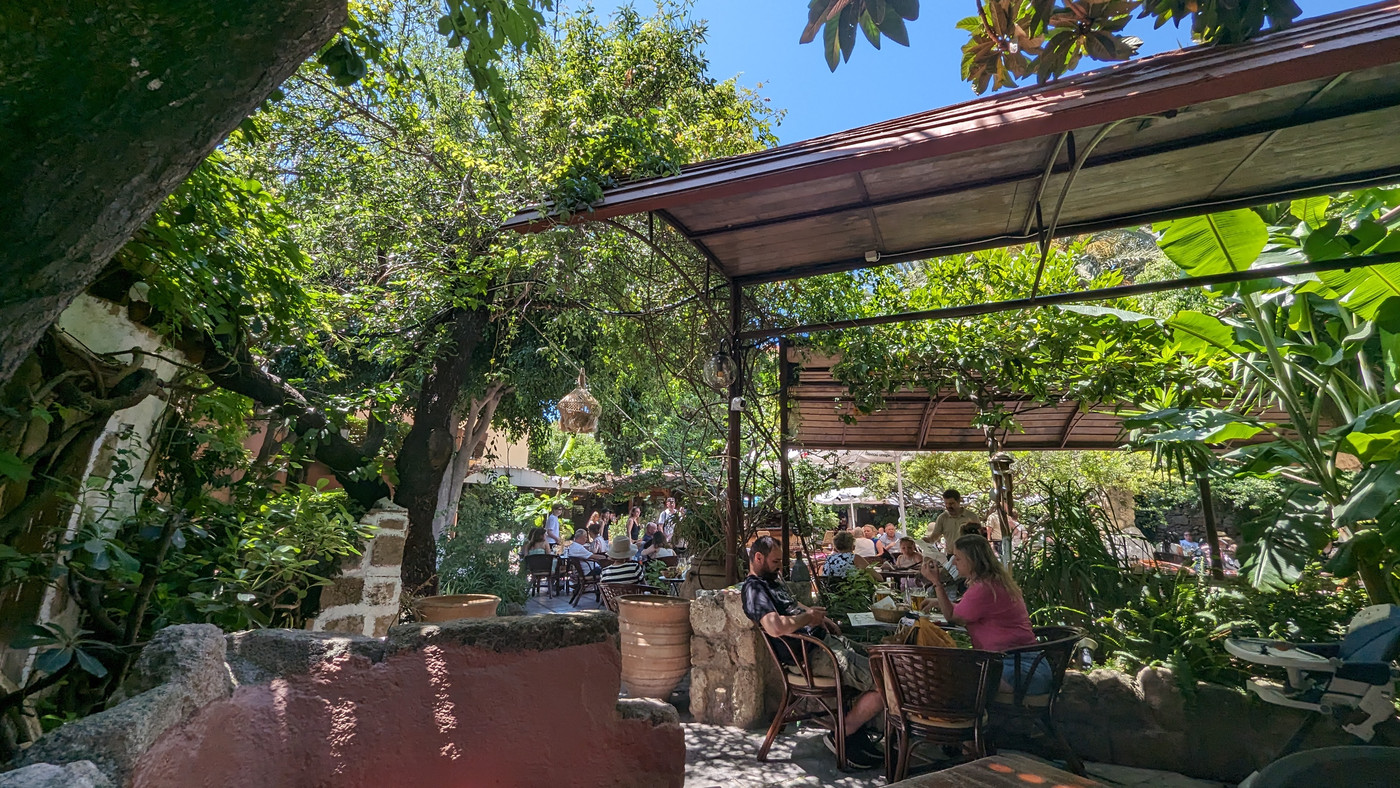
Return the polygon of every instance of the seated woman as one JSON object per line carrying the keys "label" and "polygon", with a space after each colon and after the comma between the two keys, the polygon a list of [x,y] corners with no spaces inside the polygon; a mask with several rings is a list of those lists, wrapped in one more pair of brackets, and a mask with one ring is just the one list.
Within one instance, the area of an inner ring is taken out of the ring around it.
{"label": "seated woman", "polygon": [[652,534],[650,545],[645,548],[642,552],[642,556],[646,559],[670,557],[676,554],[669,546],[664,531],[659,530]]}
{"label": "seated woman", "polygon": [[923,557],[919,550],[914,539],[906,536],[897,541],[900,548],[898,552],[893,553],[894,558],[893,562],[894,568],[904,570],[917,568],[923,564]]}
{"label": "seated woman", "polygon": [[861,559],[854,554],[855,536],[849,531],[838,531],[833,538],[834,553],[827,558],[823,568],[823,574],[828,577],[846,577],[860,567],[856,562]]}
{"label": "seated woman", "polygon": [[539,554],[552,554],[551,546],[546,537],[546,530],[542,527],[535,527],[529,532],[526,544],[522,549],[521,555],[525,556]]}
{"label": "seated woman", "polygon": [[[943,577],[936,562],[924,561],[920,572],[934,585],[939,608],[949,623],[966,629],[975,649],[998,652],[1037,644],[1021,592],[1008,571],[998,560],[988,541],[981,534],[965,534],[955,541],[952,561],[959,575],[969,581],[969,588],[955,605],[949,600]],[[1028,684],[1028,694],[1044,694],[1050,690],[1052,675],[1048,661],[1040,660]],[[1002,690],[1009,692],[1015,679],[1016,661],[1006,660],[1003,667]],[[1022,670],[1029,670],[1032,660],[1022,659]]]}

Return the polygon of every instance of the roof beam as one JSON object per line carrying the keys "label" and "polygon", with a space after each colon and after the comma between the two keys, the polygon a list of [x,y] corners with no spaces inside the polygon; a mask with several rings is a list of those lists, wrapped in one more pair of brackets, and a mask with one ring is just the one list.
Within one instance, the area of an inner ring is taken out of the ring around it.
{"label": "roof beam", "polygon": [[739,341],[756,341],[821,331],[850,329],[891,323],[960,318],[1047,306],[1111,299],[1194,287],[1252,281],[1304,274],[1367,267],[1400,262],[1400,251],[1324,261],[1276,266],[1205,276],[1136,284],[961,306],[802,325],[783,328],[754,330],[738,333]]}

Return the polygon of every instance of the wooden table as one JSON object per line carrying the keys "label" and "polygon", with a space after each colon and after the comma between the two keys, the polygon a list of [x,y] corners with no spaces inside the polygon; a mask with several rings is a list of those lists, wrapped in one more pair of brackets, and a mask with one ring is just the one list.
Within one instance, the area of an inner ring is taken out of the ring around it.
{"label": "wooden table", "polygon": [[910,778],[890,785],[889,788],[1001,788],[1038,786],[1042,788],[1105,788],[1103,783],[1061,770],[1042,761],[1018,754],[1004,754],[985,758],[951,768]]}

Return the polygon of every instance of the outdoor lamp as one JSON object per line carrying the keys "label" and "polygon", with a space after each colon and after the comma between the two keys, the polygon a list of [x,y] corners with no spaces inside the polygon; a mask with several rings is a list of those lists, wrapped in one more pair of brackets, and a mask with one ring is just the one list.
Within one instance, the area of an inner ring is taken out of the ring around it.
{"label": "outdoor lamp", "polygon": [[725,350],[719,350],[711,358],[706,361],[703,372],[705,381],[711,386],[719,390],[727,390],[737,378],[737,366],[734,361]]}

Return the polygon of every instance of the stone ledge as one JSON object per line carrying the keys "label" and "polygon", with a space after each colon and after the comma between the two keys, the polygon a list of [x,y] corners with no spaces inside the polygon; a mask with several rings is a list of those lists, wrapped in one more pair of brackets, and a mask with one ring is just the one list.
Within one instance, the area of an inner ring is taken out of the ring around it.
{"label": "stone ledge", "polygon": [[44,736],[23,752],[16,765],[54,764],[61,765],[90,760],[113,784],[125,786],[138,759],[166,730],[181,723],[208,703],[232,695],[233,681],[225,661],[226,646],[222,632],[211,624],[171,626],[156,633],[138,658],[132,678],[123,690],[136,694],[106,710],[62,726]]}
{"label": "stone ledge", "polygon": [[61,767],[46,763],[36,764],[12,771],[0,774],[0,788],[112,788],[112,783],[91,761],[83,760],[70,763]]}
{"label": "stone ledge", "polygon": [[240,684],[264,684],[275,678],[310,673],[315,666],[347,655],[366,659],[372,663],[381,662],[386,654],[384,644],[380,639],[361,636],[298,630],[268,629],[237,632],[226,636],[229,666]]}
{"label": "stone ledge", "polygon": [[676,708],[665,702],[656,699],[646,698],[624,698],[617,701],[617,709],[622,719],[627,720],[632,719],[645,721],[654,727],[665,725],[680,725],[679,713]]}
{"label": "stone ledge", "polygon": [[539,616],[503,617],[484,619],[466,619],[439,624],[420,623],[401,625],[390,628],[385,645],[387,655],[418,650],[426,646],[466,645],[499,653],[548,650],[613,641],[618,635],[617,617],[610,613],[598,611]]}

